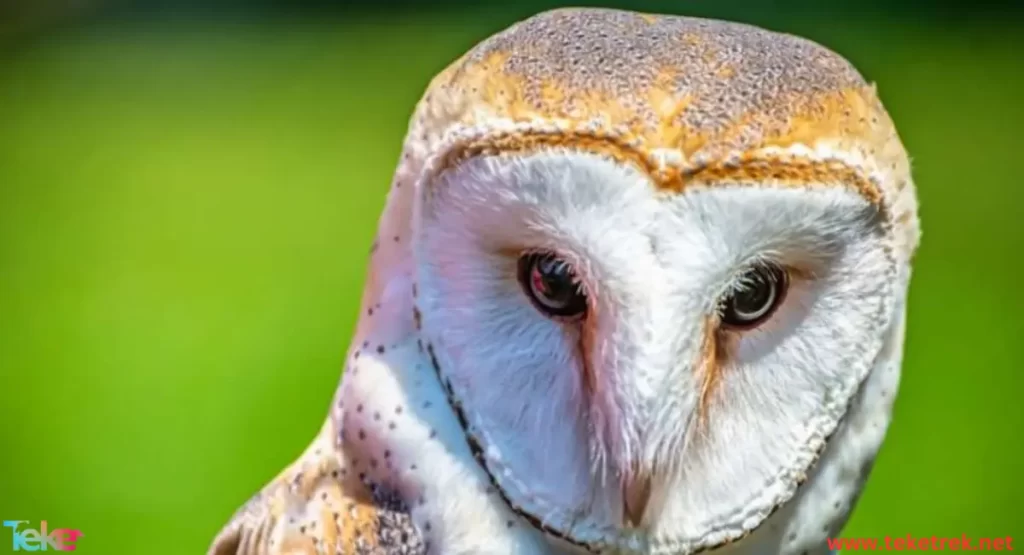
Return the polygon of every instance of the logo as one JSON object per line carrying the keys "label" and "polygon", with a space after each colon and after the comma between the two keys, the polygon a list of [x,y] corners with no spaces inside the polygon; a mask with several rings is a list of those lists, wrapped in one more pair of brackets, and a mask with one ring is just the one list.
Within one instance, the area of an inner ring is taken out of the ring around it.
{"label": "logo", "polygon": [[48,524],[46,520],[41,521],[39,530],[26,527],[22,528],[22,524],[28,523],[28,520],[4,520],[2,526],[6,528],[11,528],[13,534],[12,547],[13,551],[75,551],[78,546],[74,544],[83,534],[80,530],[61,528],[48,533]]}

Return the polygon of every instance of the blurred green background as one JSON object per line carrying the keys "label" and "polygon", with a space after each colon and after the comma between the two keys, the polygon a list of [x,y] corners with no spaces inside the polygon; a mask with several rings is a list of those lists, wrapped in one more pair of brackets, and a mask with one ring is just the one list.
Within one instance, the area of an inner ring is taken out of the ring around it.
{"label": "blurred green background", "polygon": [[[410,112],[430,77],[479,39],[555,2],[519,1],[512,5],[451,0],[431,4],[394,0],[355,4],[256,2],[78,2],[5,3],[0,9],[0,438],[0,519],[28,519],[83,530],[79,553],[151,555],[201,553],[232,511],[302,450],[325,416],[357,310],[367,253]],[[1024,343],[1019,258],[1024,237],[1024,187],[1021,176],[1024,17],[993,3],[859,2],[620,2],[604,5],[735,19],[807,36],[849,57],[878,87],[913,157],[924,232],[913,281],[904,377],[890,434],[846,534],[853,535],[1022,536]],[[9,548],[9,530],[1,529],[0,554]]]}

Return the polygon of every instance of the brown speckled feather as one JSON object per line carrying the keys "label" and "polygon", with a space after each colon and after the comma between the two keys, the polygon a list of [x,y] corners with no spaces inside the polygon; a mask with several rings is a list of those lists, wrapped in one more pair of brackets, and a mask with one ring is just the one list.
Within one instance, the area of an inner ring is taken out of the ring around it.
{"label": "brown speckled feather", "polygon": [[243,506],[215,539],[207,555],[424,555],[425,546],[412,524],[405,506],[393,493],[363,481],[340,465],[330,438],[334,437],[333,427],[328,423],[303,455]]}

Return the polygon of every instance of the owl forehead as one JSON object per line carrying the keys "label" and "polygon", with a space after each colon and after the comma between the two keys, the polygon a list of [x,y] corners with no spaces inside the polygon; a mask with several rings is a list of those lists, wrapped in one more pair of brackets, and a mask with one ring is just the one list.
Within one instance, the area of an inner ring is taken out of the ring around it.
{"label": "owl forehead", "polygon": [[498,116],[585,119],[604,113],[609,123],[630,124],[639,135],[647,129],[670,125],[693,132],[708,132],[740,122],[745,114],[755,112],[784,119],[831,100],[824,97],[864,87],[866,83],[848,62],[825,48],[807,40],[737,23],[673,16],[659,16],[605,9],[564,9],[543,13],[513,26],[478,45],[455,66],[450,84],[468,91],[473,101],[489,105]]}
{"label": "owl forehead", "polygon": [[558,148],[599,154],[641,169],[661,191],[678,192],[692,185],[738,184],[795,186],[830,185],[852,188],[871,202],[892,209],[888,219],[907,228],[906,247],[911,251],[916,241],[916,200],[909,172],[909,161],[893,124],[875,92],[850,63],[836,53],[808,40],[739,23],[606,9],[574,8],[546,11],[518,23],[476,45],[432,80],[412,119],[395,184],[410,180],[423,184],[466,159],[477,155],[528,154]]}
{"label": "owl forehead", "polygon": [[560,9],[539,14],[484,40],[435,78],[424,97],[416,121],[427,135],[459,133],[469,129],[530,122],[534,130],[494,138],[495,144],[476,144],[475,149],[522,149],[544,144],[564,144],[609,152],[638,162],[668,187],[680,187],[687,174],[709,164],[767,148],[787,149],[794,145],[811,146],[825,141],[842,150],[875,151],[894,134],[872,88],[844,58],[811,41],[738,23],[674,16],[659,16],[607,9]]}

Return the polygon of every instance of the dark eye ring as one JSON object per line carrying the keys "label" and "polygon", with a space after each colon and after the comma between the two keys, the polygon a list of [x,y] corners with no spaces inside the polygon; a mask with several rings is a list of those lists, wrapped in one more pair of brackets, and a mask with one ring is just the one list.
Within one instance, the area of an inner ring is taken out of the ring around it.
{"label": "dark eye ring", "polygon": [[579,280],[567,262],[552,253],[526,253],[518,259],[518,279],[525,293],[537,309],[548,316],[565,318],[581,316],[587,311],[587,298],[580,285]]}
{"label": "dark eye ring", "polygon": [[788,271],[774,264],[760,264],[753,267],[741,277],[739,286],[722,301],[720,308],[721,322],[727,327],[739,329],[751,329],[761,324],[771,317],[785,298],[789,283]]}

